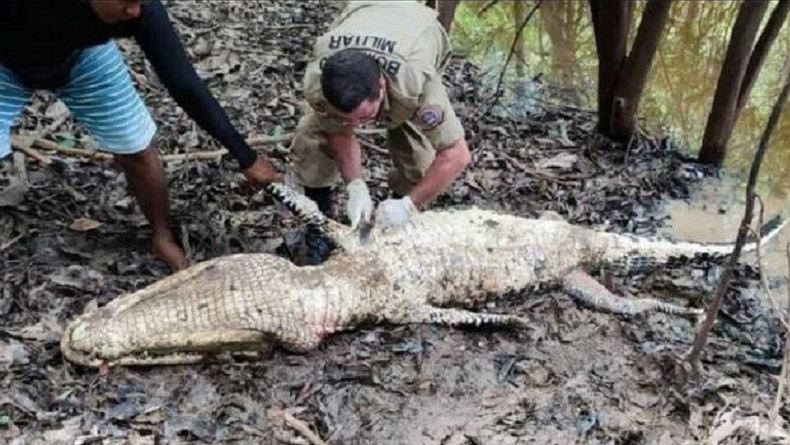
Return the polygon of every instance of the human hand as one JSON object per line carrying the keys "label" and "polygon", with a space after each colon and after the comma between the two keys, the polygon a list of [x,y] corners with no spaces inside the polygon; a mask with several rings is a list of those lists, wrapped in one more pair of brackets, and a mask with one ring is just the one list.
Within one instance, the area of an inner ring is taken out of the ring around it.
{"label": "human hand", "polygon": [[348,216],[351,222],[351,227],[356,228],[360,222],[370,223],[373,210],[373,203],[368,188],[363,179],[358,178],[346,184],[346,190],[348,194],[347,211]]}
{"label": "human hand", "polygon": [[283,176],[277,171],[269,160],[259,156],[254,163],[243,172],[246,179],[251,185],[258,186],[264,186],[271,183],[278,182],[283,182]]}
{"label": "human hand", "polygon": [[390,227],[399,226],[408,222],[411,216],[418,210],[408,195],[400,199],[388,199],[380,203],[376,210],[375,221],[377,227]]}

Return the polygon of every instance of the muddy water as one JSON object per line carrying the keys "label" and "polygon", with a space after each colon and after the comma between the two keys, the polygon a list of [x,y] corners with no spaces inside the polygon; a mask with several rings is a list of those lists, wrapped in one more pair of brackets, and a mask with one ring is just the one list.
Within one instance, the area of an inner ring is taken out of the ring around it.
{"label": "muddy water", "polygon": [[[694,200],[688,202],[678,200],[668,201],[666,208],[670,220],[664,233],[675,239],[709,242],[734,242],[744,214],[745,206],[745,187],[731,184],[727,185],[719,181],[709,180],[702,183]],[[760,253],[760,258],[754,253],[742,254],[741,259],[751,264],[759,264],[765,272],[768,290],[765,294],[781,305],[786,305],[788,300],[787,278],[788,274],[788,256],[787,249],[790,242],[790,230],[786,226]],[[786,198],[773,194],[761,198],[764,206],[763,216],[766,220],[775,215],[780,214],[787,218],[790,208]],[[759,200],[756,205],[751,227],[758,227]]]}
{"label": "muddy water", "polygon": [[[696,155],[701,143],[730,33],[738,11],[739,2],[697,1],[681,1],[673,4],[640,106],[641,123],[654,134],[671,136],[687,155]],[[790,29],[785,25],[775,41],[732,135],[725,164],[727,180],[706,182],[691,202],[669,202],[667,208],[670,219],[666,234],[678,239],[708,241],[733,241],[743,214],[746,181],[754,154],[790,63]],[[526,26],[508,69],[511,86],[544,72],[543,88],[551,86],[557,95],[556,100],[590,109],[596,107],[597,56],[587,2],[562,0],[546,2]],[[465,2],[458,10],[452,33],[456,50],[468,55],[486,68],[492,68],[492,80],[494,84],[513,42],[514,30],[519,28],[525,14],[516,2],[503,2],[481,14],[481,8],[486,2]],[[757,191],[766,206],[765,217],[769,218],[779,213],[790,216],[788,197],[790,190],[790,112],[785,111],[774,133],[760,171]],[[786,244],[790,239],[790,230],[786,230],[766,250],[763,265],[775,284],[782,285],[787,274]],[[638,1],[631,32],[633,37],[645,3]],[[764,17],[763,26],[778,2],[771,0]],[[510,103],[529,102],[530,95],[521,94]],[[516,93],[514,85],[508,92]]]}
{"label": "muddy water", "polygon": [[[730,32],[738,12],[738,2],[698,1],[673,2],[666,28],[655,57],[639,111],[642,124],[653,132],[672,136],[688,154],[695,155],[699,149],[716,87],[721,64],[726,52]],[[513,47],[516,53],[509,63],[505,84],[513,94],[519,81],[541,77],[537,88],[551,87],[560,91],[562,102],[593,109],[596,105],[597,57],[587,2],[560,0],[545,3],[523,30],[521,43]],[[490,87],[494,87],[512,45],[514,35],[524,15],[516,1],[501,1],[481,15],[480,11],[489,2],[463,2],[459,8],[452,29],[454,49],[489,70]],[[745,179],[755,150],[790,63],[790,27],[784,25],[772,46],[732,135],[725,167],[736,176]],[[790,175],[786,174],[790,165],[790,113],[784,113],[773,137],[761,171],[761,193],[786,197],[790,191]],[[631,32],[633,37],[645,3],[638,1]],[[771,0],[763,19],[763,26],[778,2]],[[528,91],[521,101],[529,101],[532,97]]]}

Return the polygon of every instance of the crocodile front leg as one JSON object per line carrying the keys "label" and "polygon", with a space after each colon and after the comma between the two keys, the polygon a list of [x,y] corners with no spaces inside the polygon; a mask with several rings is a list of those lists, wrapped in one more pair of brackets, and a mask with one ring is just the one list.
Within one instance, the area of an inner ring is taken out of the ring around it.
{"label": "crocodile front leg", "polygon": [[634,315],[652,312],[661,312],[676,315],[701,315],[704,311],[700,309],[683,307],[651,298],[639,299],[629,299],[615,295],[604,286],[582,270],[576,269],[563,277],[561,281],[564,289],[572,298],[597,310],[604,311],[620,315]]}

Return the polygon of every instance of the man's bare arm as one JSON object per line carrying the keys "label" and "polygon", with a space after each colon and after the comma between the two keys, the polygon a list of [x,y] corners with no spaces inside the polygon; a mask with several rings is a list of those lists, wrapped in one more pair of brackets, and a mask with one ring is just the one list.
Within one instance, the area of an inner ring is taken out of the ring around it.
{"label": "man's bare arm", "polygon": [[436,157],[423,176],[422,180],[414,186],[409,196],[415,206],[419,207],[428,203],[434,199],[448,187],[455,180],[471,161],[471,156],[465,139],[461,137],[449,147],[438,152]]}
{"label": "man's bare arm", "polygon": [[342,178],[346,184],[356,179],[361,177],[361,150],[360,145],[356,138],[353,126],[347,126],[342,133],[328,134],[328,141]]}

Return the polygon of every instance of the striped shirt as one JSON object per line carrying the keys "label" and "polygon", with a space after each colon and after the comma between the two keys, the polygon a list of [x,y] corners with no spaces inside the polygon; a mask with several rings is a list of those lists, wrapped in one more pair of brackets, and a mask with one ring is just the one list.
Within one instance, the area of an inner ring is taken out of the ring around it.
{"label": "striped shirt", "polygon": [[54,89],[66,85],[74,62],[82,49],[103,44],[114,38],[134,38],[170,94],[178,104],[203,129],[222,144],[244,169],[253,164],[257,156],[232,124],[227,115],[194,70],[160,0],[145,0],[139,18],[112,24],[104,23],[85,0],[0,0],[0,63],[18,75],[28,88]]}

